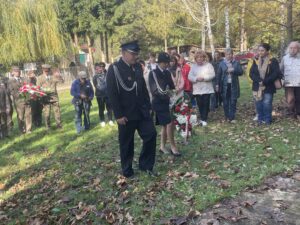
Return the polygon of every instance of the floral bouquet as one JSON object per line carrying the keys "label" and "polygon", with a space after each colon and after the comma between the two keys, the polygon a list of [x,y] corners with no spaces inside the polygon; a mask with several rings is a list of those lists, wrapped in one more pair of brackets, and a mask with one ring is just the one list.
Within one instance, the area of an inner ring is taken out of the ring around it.
{"label": "floral bouquet", "polygon": [[24,83],[22,87],[20,87],[19,91],[20,95],[26,99],[27,100],[37,100],[47,95],[42,89],[40,86],[36,86],[30,83],[29,84],[25,83]]}
{"label": "floral bouquet", "polygon": [[181,97],[183,98],[178,99],[173,109],[174,121],[177,131],[179,131],[181,136],[187,141],[188,137],[190,137],[192,132],[192,128],[197,125],[197,116],[194,112],[191,105],[190,100],[185,97]]}

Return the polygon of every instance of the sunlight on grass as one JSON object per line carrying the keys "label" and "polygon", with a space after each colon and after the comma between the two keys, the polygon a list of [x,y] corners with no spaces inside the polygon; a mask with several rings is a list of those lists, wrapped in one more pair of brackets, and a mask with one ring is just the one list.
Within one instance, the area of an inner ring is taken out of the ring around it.
{"label": "sunlight on grass", "polygon": [[[118,185],[120,167],[117,126],[107,126],[103,128],[99,125],[98,111],[96,101],[94,101],[91,113],[92,128],[77,136],[75,129],[73,106],[70,102],[69,90],[60,93],[60,98],[63,123],[63,130],[57,130],[54,126],[47,132],[44,127],[35,130],[29,135],[19,135],[16,126],[13,132],[13,138],[0,141],[0,184],[5,187],[0,193],[0,201],[4,204],[11,201],[19,206],[7,211],[13,225],[17,220],[26,224],[27,218],[36,214],[40,208],[44,208],[50,224],[55,224],[59,217],[66,224],[71,224],[71,218],[75,219],[68,209],[83,204],[90,205],[96,208],[97,212],[106,213],[110,212],[116,217],[115,212],[128,213],[135,219],[136,224],[155,224],[163,218],[185,215],[191,210],[202,210],[227,197],[234,197],[246,188],[258,185],[267,177],[285,171],[292,171],[300,161],[299,123],[291,119],[275,118],[275,123],[268,127],[257,127],[252,120],[254,112],[250,88],[245,78],[242,78],[242,95],[238,102],[237,124],[222,123],[223,113],[221,108],[215,113],[210,113],[207,127],[196,127],[188,145],[178,144],[183,157],[175,158],[170,155],[164,155],[157,153],[155,169],[161,175],[157,178],[151,178],[137,169],[141,143],[137,135],[135,141],[135,156],[133,164],[137,179],[128,182],[123,186]],[[105,217],[100,217],[90,212],[87,217],[96,224],[107,224]],[[275,99],[275,107],[283,95],[283,91],[279,91]],[[180,142],[182,137],[176,136],[176,140]],[[157,150],[159,147],[159,135],[157,141]],[[29,209],[26,215],[22,211]]]}

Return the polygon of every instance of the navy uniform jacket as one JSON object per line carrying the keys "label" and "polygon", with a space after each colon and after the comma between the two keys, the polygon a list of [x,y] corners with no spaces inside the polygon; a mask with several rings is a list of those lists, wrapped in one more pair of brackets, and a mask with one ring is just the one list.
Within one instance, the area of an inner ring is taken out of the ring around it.
{"label": "navy uniform jacket", "polygon": [[[141,65],[137,63],[131,66],[125,63],[121,58],[120,60],[111,65],[108,69],[106,80],[107,84],[107,94],[110,102],[112,106],[116,120],[125,116],[129,120],[151,119],[150,113],[151,107],[149,95],[146,86]],[[123,89],[123,88],[119,82],[118,83],[114,72],[113,65],[116,65],[119,71],[121,77],[124,83],[128,88],[132,87],[135,81],[137,82],[137,93],[135,88],[129,92]]]}
{"label": "navy uniform jacket", "polygon": [[[153,96],[152,101],[152,107],[154,111],[165,112],[169,112],[169,108],[170,98],[168,94],[162,94],[159,92],[154,79],[153,76],[153,72],[151,71],[149,75],[149,84],[152,96]],[[156,75],[158,83],[163,90],[166,90],[167,85],[168,86],[170,90],[175,89],[175,87],[171,75],[170,71],[166,70],[163,72],[157,67],[154,71]]]}

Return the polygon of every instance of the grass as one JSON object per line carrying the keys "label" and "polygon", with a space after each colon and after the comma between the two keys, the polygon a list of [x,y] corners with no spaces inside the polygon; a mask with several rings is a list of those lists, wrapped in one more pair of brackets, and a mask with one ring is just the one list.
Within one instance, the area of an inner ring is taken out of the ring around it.
{"label": "grass", "polygon": [[[11,139],[0,140],[0,224],[32,224],[40,222],[47,224],[158,224],[167,219],[188,215],[190,211],[200,211],[212,205],[225,198],[235,196],[247,188],[259,185],[267,177],[285,171],[291,171],[299,164],[300,152],[299,134],[300,130],[299,122],[288,118],[277,117],[271,126],[262,126],[258,127],[251,121],[254,115],[250,89],[246,79],[242,77],[241,82],[242,95],[238,103],[237,124],[222,123],[223,113],[221,109],[209,115],[208,127],[197,127],[189,145],[179,145],[184,157],[175,158],[170,155],[157,154],[155,170],[161,174],[158,178],[149,177],[136,169],[141,143],[137,135],[136,138],[134,167],[136,172],[136,178],[132,180],[125,180],[119,176],[120,167],[117,137],[117,126],[101,128],[98,124],[97,105],[95,100],[91,113],[92,129],[80,135],[76,135],[74,121],[74,112],[68,91],[60,92],[60,99],[63,122],[64,126],[62,130],[51,129],[48,133],[44,128],[35,129],[30,135],[19,135],[15,126]],[[275,99],[275,108],[284,94],[281,89]]]}

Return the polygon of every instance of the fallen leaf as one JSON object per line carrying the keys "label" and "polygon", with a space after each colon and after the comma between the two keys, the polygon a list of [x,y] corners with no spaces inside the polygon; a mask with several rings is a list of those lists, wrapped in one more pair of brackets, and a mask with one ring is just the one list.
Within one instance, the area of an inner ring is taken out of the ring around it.
{"label": "fallen leaf", "polygon": [[231,186],[231,182],[230,181],[222,180],[221,180],[219,184],[220,187],[224,189],[226,189],[230,187]]}

